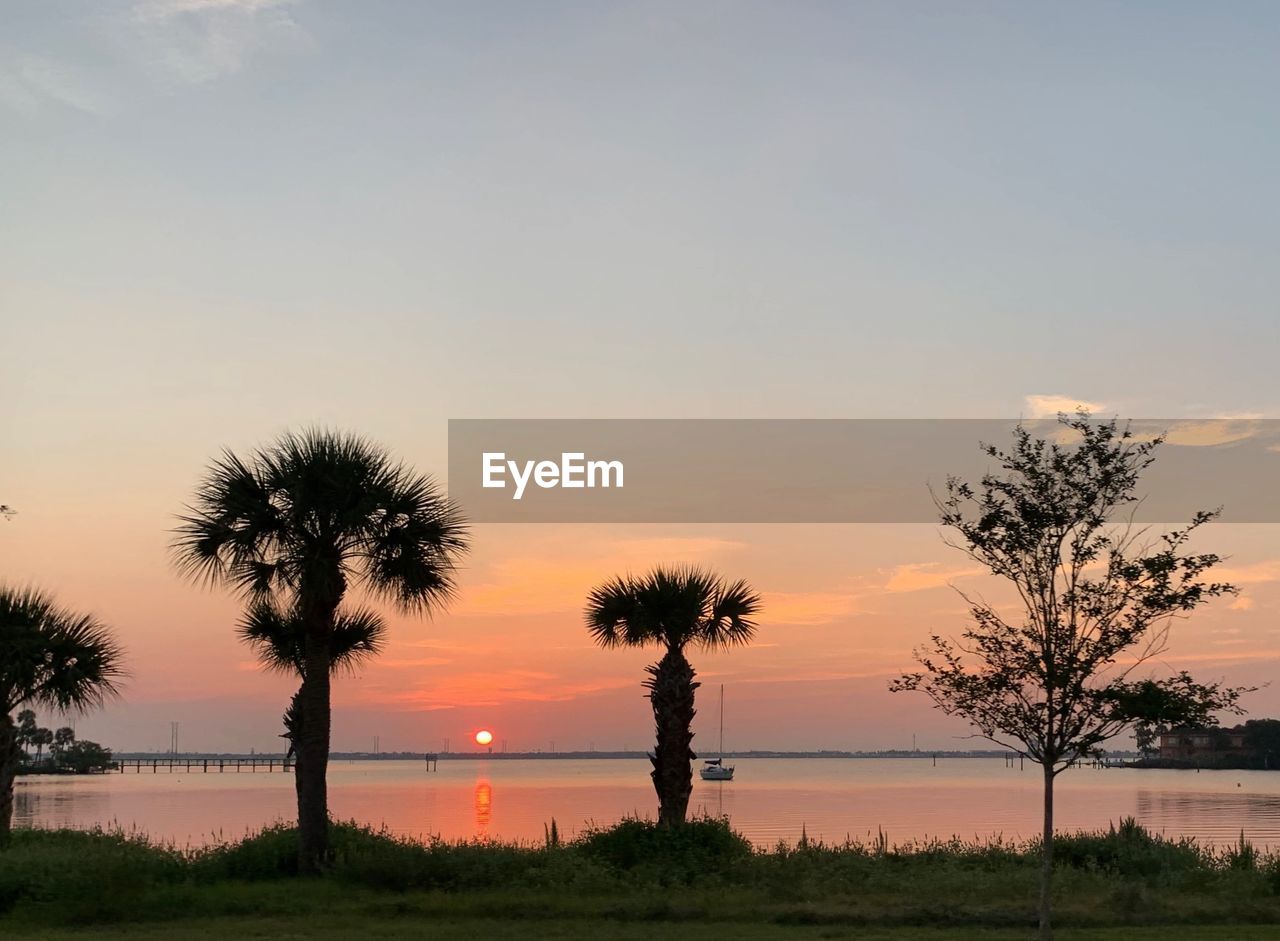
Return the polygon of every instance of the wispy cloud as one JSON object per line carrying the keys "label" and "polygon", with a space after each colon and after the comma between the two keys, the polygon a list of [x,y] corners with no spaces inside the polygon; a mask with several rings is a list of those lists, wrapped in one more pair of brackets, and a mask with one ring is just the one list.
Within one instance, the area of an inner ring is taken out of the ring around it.
{"label": "wispy cloud", "polygon": [[204,13],[231,10],[251,13],[292,4],[297,0],[141,0],[132,7],[136,15],[146,18],[165,18],[188,13]]}
{"label": "wispy cloud", "polygon": [[1024,415],[1028,418],[1052,418],[1061,413],[1072,414],[1078,410],[1083,409],[1096,415],[1110,410],[1107,404],[1054,393],[1056,394],[1030,394],[1024,398]]}
{"label": "wispy cloud", "polygon": [[31,54],[19,54],[11,62],[0,64],[0,100],[16,111],[32,114],[52,105],[70,108],[84,113],[102,116],[111,113],[114,108],[111,100],[77,69],[43,56]]}
{"label": "wispy cloud", "polygon": [[431,711],[464,707],[491,707],[517,702],[561,702],[596,693],[638,685],[636,677],[606,678],[575,682],[551,673],[525,670],[500,670],[456,675],[442,678],[441,682],[430,687],[396,692],[381,698],[381,703],[389,707],[413,710]]}
{"label": "wispy cloud", "polygon": [[741,545],[729,540],[701,537],[619,539],[598,543],[588,549],[561,547],[538,555],[526,554],[501,560],[492,566],[486,578],[466,587],[453,610],[456,615],[527,616],[537,613],[580,612],[586,596],[591,587],[610,575],[631,571],[644,571],[656,563],[709,560]]}
{"label": "wispy cloud", "polygon": [[1166,441],[1172,445],[1192,447],[1210,447],[1242,441],[1253,437],[1260,433],[1262,427],[1256,418],[1226,418],[1176,422],[1171,424],[1166,433]]}
{"label": "wispy cloud", "polygon": [[1242,566],[1225,566],[1219,569],[1215,569],[1212,574],[1214,578],[1237,585],[1258,584],[1274,582],[1280,580],[1280,559],[1273,559]]}
{"label": "wispy cloud", "polygon": [[274,47],[304,45],[308,39],[291,12],[299,4],[294,0],[141,0],[130,9],[130,32],[141,53],[143,64],[161,78],[193,84],[203,84],[241,71],[253,58]]}
{"label": "wispy cloud", "polygon": [[100,117],[117,113],[133,100],[194,85],[202,85],[243,71],[256,59],[272,52],[310,48],[310,38],[294,16],[303,0],[116,0],[95,6],[85,15],[60,22],[57,38],[6,36],[5,48],[0,49],[0,107],[30,116],[64,107]]}
{"label": "wispy cloud", "polygon": [[762,606],[765,620],[770,624],[805,625],[827,624],[856,614],[858,595],[851,592],[808,592],[786,593],[773,592],[764,594]]}
{"label": "wispy cloud", "polygon": [[943,568],[937,563],[915,563],[900,565],[890,571],[889,577],[884,586],[884,592],[891,593],[914,592],[949,586],[956,580],[982,574],[985,570],[979,567]]}

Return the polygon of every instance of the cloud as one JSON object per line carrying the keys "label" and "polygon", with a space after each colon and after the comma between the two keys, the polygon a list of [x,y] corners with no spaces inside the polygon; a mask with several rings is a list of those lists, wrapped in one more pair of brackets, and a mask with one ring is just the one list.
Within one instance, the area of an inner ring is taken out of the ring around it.
{"label": "cloud", "polygon": [[425,657],[423,658],[381,658],[375,661],[373,665],[377,669],[397,669],[430,667],[447,665],[453,662],[453,659],[437,657]]}
{"label": "cloud", "polygon": [[1252,598],[1243,595],[1235,598],[1229,606],[1229,609],[1235,611],[1246,611],[1251,610],[1255,607],[1255,603]]}
{"label": "cloud", "polygon": [[154,18],[161,19],[188,13],[194,13],[231,10],[251,13],[292,4],[297,0],[142,0],[133,6],[133,13],[140,18]]}
{"label": "cloud", "polygon": [[593,552],[584,553],[583,546],[547,548],[538,555],[527,554],[498,561],[491,566],[488,578],[465,587],[451,611],[460,616],[494,615],[499,616],[581,612],[588,592],[595,585],[615,574],[646,571],[654,564],[701,560],[737,547],[741,544],[730,540],[700,537],[619,539],[599,544]]}
{"label": "cloud", "polygon": [[152,73],[153,78],[164,83],[204,84],[240,72],[255,58],[269,50],[309,44],[308,37],[290,11],[299,4],[294,0],[140,0],[130,8],[121,40],[128,56]]}
{"label": "cloud", "polygon": [[1243,566],[1215,568],[1211,574],[1214,579],[1228,582],[1235,585],[1258,584],[1280,581],[1280,559],[1273,559]]}
{"label": "cloud", "polygon": [[826,592],[776,593],[763,594],[761,622],[771,624],[808,625],[827,624],[853,615],[856,611],[858,596],[852,593]]}
{"label": "cloud", "polygon": [[1090,401],[1059,394],[1030,394],[1024,398],[1024,415],[1029,418],[1054,418],[1060,413],[1072,414],[1081,408],[1095,415],[1108,411],[1109,407],[1103,403]]}
{"label": "cloud", "polygon": [[30,115],[49,105],[67,107],[84,113],[102,116],[115,110],[110,99],[74,68],[38,55],[22,54],[6,65],[0,66],[0,98],[13,109]]}
{"label": "cloud", "polygon": [[1208,447],[1237,442],[1254,437],[1262,430],[1256,418],[1224,419],[1226,418],[1179,422],[1172,423],[1166,433],[1166,440],[1171,445],[1195,447]]}
{"label": "cloud", "polygon": [[0,54],[0,106],[31,117],[49,109],[66,108],[97,116],[111,116],[132,100],[181,87],[204,84],[243,71],[253,60],[270,52],[310,48],[311,39],[292,14],[302,0],[135,0],[96,6],[92,14],[67,22],[56,47],[23,49],[15,37]]}
{"label": "cloud", "polygon": [[396,692],[384,697],[369,699],[387,706],[418,711],[432,711],[465,707],[494,707],[515,702],[561,702],[596,693],[628,687],[639,687],[639,679],[635,677],[621,677],[572,682],[553,673],[525,670],[500,670],[453,675],[446,677],[426,688]]}
{"label": "cloud", "polygon": [[977,566],[961,568],[941,569],[938,563],[915,563],[900,565],[893,569],[884,585],[884,592],[889,593],[913,592],[948,586],[955,580],[983,574],[984,570]]}

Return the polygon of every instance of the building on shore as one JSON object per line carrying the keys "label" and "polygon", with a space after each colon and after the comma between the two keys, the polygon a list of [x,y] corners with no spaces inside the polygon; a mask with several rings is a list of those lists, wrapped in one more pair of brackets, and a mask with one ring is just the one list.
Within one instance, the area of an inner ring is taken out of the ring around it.
{"label": "building on shore", "polygon": [[1177,728],[1161,733],[1159,741],[1159,761],[1180,766],[1271,769],[1280,767],[1280,720],[1254,720],[1229,728]]}

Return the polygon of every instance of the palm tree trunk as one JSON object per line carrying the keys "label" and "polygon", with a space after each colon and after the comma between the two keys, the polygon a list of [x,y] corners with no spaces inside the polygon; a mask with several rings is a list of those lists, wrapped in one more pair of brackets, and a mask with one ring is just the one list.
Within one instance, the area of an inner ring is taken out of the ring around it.
{"label": "palm tree trunk", "polygon": [[18,731],[9,715],[3,713],[0,717],[0,847],[6,846],[10,842],[12,821],[14,806],[14,786],[20,751],[18,743]]}
{"label": "palm tree trunk", "polygon": [[1044,770],[1044,806],[1041,872],[1039,906],[1039,941],[1052,941],[1053,933],[1051,922],[1051,896],[1053,865],[1054,837],[1054,787],[1055,777],[1052,765],[1045,765]]}
{"label": "palm tree trunk", "polygon": [[299,869],[305,873],[317,873],[328,860],[327,766],[330,747],[330,665],[328,635],[320,625],[308,625],[304,643],[305,669],[298,697],[303,723],[297,742],[297,760],[295,766],[295,779],[298,801],[299,849]]}
{"label": "palm tree trunk", "polygon": [[657,735],[655,751],[651,756],[653,782],[659,802],[659,824],[665,827],[679,826],[684,823],[692,787],[692,761],[697,758],[690,747],[693,736],[691,726],[695,713],[695,672],[680,648],[672,647],[659,662],[646,668],[651,678],[644,684],[649,688]]}

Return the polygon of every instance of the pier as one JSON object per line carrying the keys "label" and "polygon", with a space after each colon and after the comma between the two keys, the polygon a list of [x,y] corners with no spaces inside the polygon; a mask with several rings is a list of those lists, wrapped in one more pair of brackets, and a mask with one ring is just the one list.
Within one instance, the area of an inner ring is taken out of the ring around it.
{"label": "pier", "polygon": [[167,756],[169,757],[116,759],[115,763],[122,774],[131,769],[140,774],[145,767],[155,774],[163,766],[170,774],[177,771],[206,773],[240,772],[244,771],[255,772],[261,770],[269,772],[293,770],[293,759],[281,757],[214,758]]}

